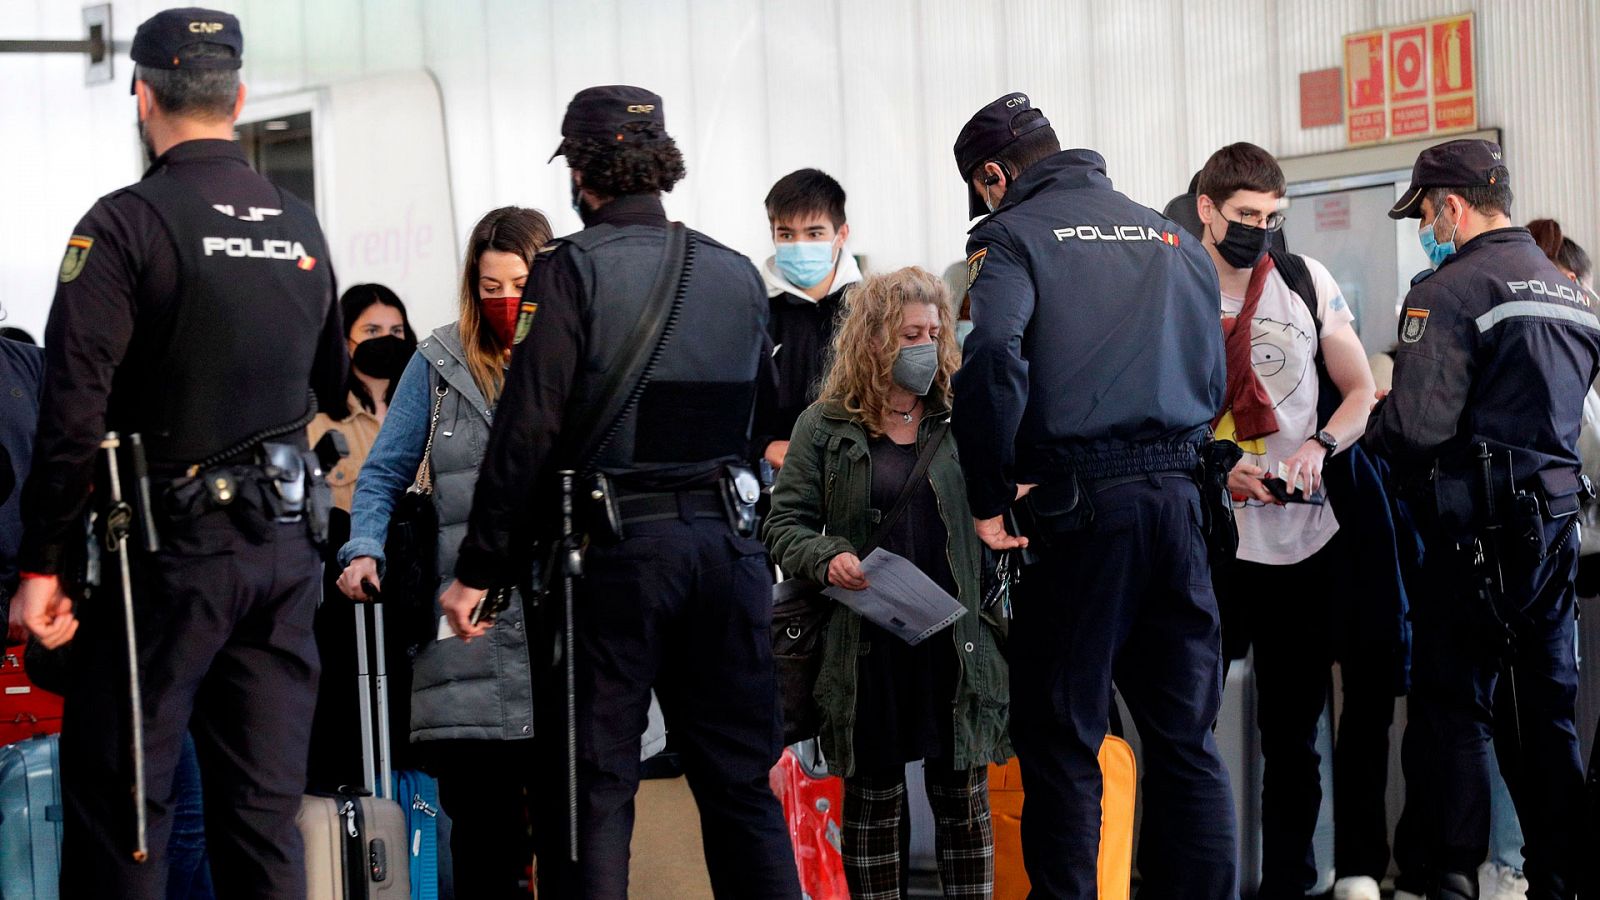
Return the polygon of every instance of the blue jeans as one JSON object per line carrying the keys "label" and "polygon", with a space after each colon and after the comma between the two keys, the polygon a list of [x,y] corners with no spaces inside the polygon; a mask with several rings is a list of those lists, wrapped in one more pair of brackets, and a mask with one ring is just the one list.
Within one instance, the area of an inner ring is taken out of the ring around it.
{"label": "blue jeans", "polygon": [[174,779],[174,794],[171,835],[168,846],[168,900],[211,900],[215,898],[206,851],[203,801],[199,763],[193,739],[186,733]]}

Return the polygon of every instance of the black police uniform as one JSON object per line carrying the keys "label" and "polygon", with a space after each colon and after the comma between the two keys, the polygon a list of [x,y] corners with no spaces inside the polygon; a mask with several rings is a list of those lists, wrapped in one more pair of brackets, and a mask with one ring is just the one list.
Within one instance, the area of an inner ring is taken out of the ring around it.
{"label": "black police uniform", "polygon": [[[1139,865],[1145,891],[1154,896],[1222,898],[1235,895],[1235,831],[1229,782],[1211,733],[1222,695],[1219,620],[1211,585],[1196,472],[1198,447],[1224,397],[1225,363],[1216,317],[1217,277],[1209,258],[1179,226],[1113,190],[1098,153],[1069,149],[1032,165],[1009,184],[1002,205],[973,229],[968,247],[973,326],[954,385],[954,428],[974,515],[982,520],[1005,513],[1019,484],[1037,483],[1038,509],[1050,508],[1077,479],[1094,511],[1092,523],[1048,543],[1032,538],[1038,562],[1024,569],[1015,597],[1010,649],[1013,739],[1029,791],[1022,839],[1025,864],[1037,896],[1095,897],[1101,778],[1096,756],[1106,732],[1114,680],[1135,719],[1145,752],[1143,832]],[[973,118],[956,147],[964,178],[1004,146],[1014,111],[1028,108],[1025,95],[1003,97]],[[999,139],[974,137],[985,128]]]}
{"label": "black police uniform", "polygon": [[[84,548],[83,517],[93,493],[106,494],[98,447],[106,430],[143,435],[150,460],[161,549],[131,554],[147,771],[150,861],[135,865],[126,646],[114,557],[100,559],[101,586],[75,610],[79,617],[60,751],[64,815],[63,897],[164,898],[175,766],[186,729],[193,732],[203,766],[209,853],[220,896],[303,898],[305,877],[296,817],[305,783],[305,751],[319,665],[310,626],[319,594],[319,559],[304,521],[278,521],[267,507],[270,487],[251,450],[232,454],[192,478],[188,468],[245,443],[251,435],[304,418],[313,387],[328,409],[341,400],[346,353],[324,239],[311,209],[251,171],[237,146],[222,139],[178,143],[156,160],[139,183],[101,198],[78,225],[69,244],[46,331],[43,399],[32,472],[24,490],[24,572],[67,575]],[[134,60],[158,67],[192,39],[191,21],[220,25],[206,39],[239,49],[237,20],[205,9],[159,13],[135,37]],[[208,506],[202,480],[219,473],[235,480],[228,508]],[[281,439],[305,446],[302,427]]]}
{"label": "black police uniform", "polygon": [[[799,897],[787,829],[767,778],[781,751],[781,728],[769,635],[771,583],[764,546],[732,530],[716,492],[725,465],[745,459],[757,389],[771,390],[770,342],[765,337],[767,302],[758,274],[747,259],[698,233],[691,233],[692,263],[679,316],[643,393],[598,461],[620,498],[625,537],[619,542],[587,548],[576,613],[579,864],[567,863],[562,701],[541,689],[536,699],[536,765],[545,812],[536,823],[541,895],[624,899],[639,770],[638,749],[653,685],[699,806],[711,884],[718,897],[776,898]],[[527,293],[541,301],[534,326],[515,354],[496,416],[455,575],[464,585],[482,587],[514,582],[527,556],[517,537],[538,530],[557,511],[549,492],[558,468],[585,468],[561,441],[602,404],[601,390],[640,314],[661,259],[668,223],[657,195],[627,195],[585,214],[586,229],[546,247],[534,264]],[[658,111],[660,99],[638,89],[620,89],[634,106],[641,94]],[[550,661],[536,658],[535,671],[547,671]]]}
{"label": "black police uniform", "polygon": [[[1429,833],[1426,852],[1444,895],[1476,896],[1475,869],[1486,856],[1489,830],[1488,744],[1492,737],[1523,826],[1529,898],[1572,897],[1580,831],[1582,773],[1574,721],[1577,674],[1574,649],[1577,540],[1574,529],[1580,488],[1577,446],[1583,402],[1600,360],[1600,322],[1583,293],[1554,267],[1523,228],[1501,228],[1475,236],[1407,294],[1391,394],[1376,408],[1364,440],[1396,463],[1426,547],[1423,581],[1414,593],[1413,710],[1410,723],[1432,755],[1427,767],[1409,767],[1427,780],[1419,789]],[[1489,516],[1479,489],[1476,449],[1509,454],[1511,489],[1525,491],[1537,505],[1527,527],[1540,546],[1498,544],[1503,591],[1495,610],[1479,602],[1468,578],[1472,564],[1456,549],[1494,525],[1507,524],[1503,497],[1496,517]],[[1499,166],[1498,148],[1480,141],[1456,141],[1424,152],[1413,179],[1416,195],[1390,215],[1414,215],[1426,186],[1488,183],[1478,176]],[[1514,678],[1513,704],[1495,704],[1496,689],[1505,673]],[[1513,632],[1508,643],[1498,618]]]}

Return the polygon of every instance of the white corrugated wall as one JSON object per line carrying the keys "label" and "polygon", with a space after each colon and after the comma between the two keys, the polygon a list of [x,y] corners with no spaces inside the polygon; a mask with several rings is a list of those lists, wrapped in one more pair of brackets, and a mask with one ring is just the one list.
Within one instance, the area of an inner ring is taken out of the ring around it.
{"label": "white corrugated wall", "polygon": [[[1467,10],[1476,10],[1481,123],[1502,128],[1517,197],[1516,218],[1555,214],[1577,241],[1600,251],[1600,179],[1594,157],[1600,142],[1600,0],[607,0],[212,0],[240,16],[247,32],[245,81],[262,97],[389,71],[428,68],[443,92],[458,230],[490,207],[516,202],[550,210],[559,230],[575,227],[560,164],[546,165],[566,99],[584,85],[621,81],[645,84],[663,94],[668,121],[688,157],[690,177],[669,199],[669,210],[756,258],[768,253],[761,200],[773,179],[804,165],[835,173],[849,192],[854,247],[877,269],[915,263],[938,269],[964,253],[965,200],[949,154],[956,132],[975,108],[1011,89],[1026,90],[1052,119],[1065,142],[1101,150],[1114,181],[1135,199],[1158,207],[1180,190],[1212,149],[1232,140],[1252,140],[1284,156],[1334,151],[1343,146],[1343,127],[1301,130],[1298,121],[1298,73],[1340,64],[1343,33]],[[114,84],[86,89],[77,58],[0,57],[0,199],[0,299],[25,326],[42,323],[63,241],[92,200],[140,174],[125,59]],[[0,37],[70,37],[80,32],[77,0],[0,0]],[[166,4],[147,0],[115,0],[115,37],[129,40],[138,21]]]}

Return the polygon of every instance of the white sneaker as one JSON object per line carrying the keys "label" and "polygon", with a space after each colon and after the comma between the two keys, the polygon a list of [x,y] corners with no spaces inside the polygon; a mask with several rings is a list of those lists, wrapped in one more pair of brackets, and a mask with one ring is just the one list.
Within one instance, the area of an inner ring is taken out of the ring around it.
{"label": "white sneaker", "polygon": [[1381,891],[1378,882],[1372,878],[1367,876],[1340,877],[1335,883],[1333,890],[1333,900],[1381,900]]}
{"label": "white sneaker", "polygon": [[1525,900],[1529,882],[1521,873],[1511,867],[1491,862],[1485,862],[1479,869],[1480,900]]}

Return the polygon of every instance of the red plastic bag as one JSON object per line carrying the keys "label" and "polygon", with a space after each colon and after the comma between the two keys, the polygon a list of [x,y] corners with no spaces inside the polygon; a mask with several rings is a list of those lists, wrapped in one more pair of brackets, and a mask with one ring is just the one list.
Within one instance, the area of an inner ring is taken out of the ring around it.
{"label": "red plastic bag", "polygon": [[844,873],[841,848],[843,784],[841,778],[827,775],[825,767],[810,767],[795,750],[797,745],[786,748],[769,775],[770,786],[781,801],[794,852],[795,861],[803,896],[809,900],[850,900]]}

